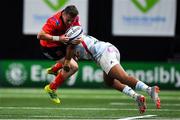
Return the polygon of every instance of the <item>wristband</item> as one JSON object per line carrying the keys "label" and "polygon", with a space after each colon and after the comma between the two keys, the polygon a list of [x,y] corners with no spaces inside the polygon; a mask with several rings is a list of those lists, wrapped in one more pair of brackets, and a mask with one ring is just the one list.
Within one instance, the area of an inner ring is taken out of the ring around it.
{"label": "wristband", "polygon": [[52,36],[52,40],[55,41],[59,41],[60,37],[58,36]]}

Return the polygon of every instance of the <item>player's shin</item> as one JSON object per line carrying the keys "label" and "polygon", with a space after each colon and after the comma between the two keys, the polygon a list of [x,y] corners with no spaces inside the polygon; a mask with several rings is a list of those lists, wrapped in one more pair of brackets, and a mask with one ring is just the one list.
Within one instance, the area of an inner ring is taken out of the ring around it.
{"label": "player's shin", "polygon": [[59,86],[62,86],[60,85],[64,82],[64,78],[62,72],[62,71],[59,73],[58,74],[53,81],[53,82],[50,83],[50,87],[52,90],[56,90]]}
{"label": "player's shin", "polygon": [[140,90],[144,91],[149,94],[150,94],[151,90],[151,87],[150,87],[143,82],[142,81],[138,81],[136,84],[135,88],[136,90]]}
{"label": "player's shin", "polygon": [[132,97],[135,101],[138,95],[131,87],[127,86],[125,86],[122,92],[127,95],[131,97]]}
{"label": "player's shin", "polygon": [[136,101],[138,106],[139,110],[140,113],[144,113],[145,112],[147,107],[146,106],[146,101],[144,96],[136,93],[133,89],[128,86],[125,86],[122,92],[131,97]]}

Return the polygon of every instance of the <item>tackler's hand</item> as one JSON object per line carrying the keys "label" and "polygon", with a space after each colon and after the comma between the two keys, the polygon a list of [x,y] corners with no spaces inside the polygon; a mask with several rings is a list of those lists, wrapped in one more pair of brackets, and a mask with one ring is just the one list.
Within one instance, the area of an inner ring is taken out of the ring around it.
{"label": "tackler's hand", "polygon": [[64,64],[63,69],[64,71],[69,72],[70,70],[70,66],[65,66]]}
{"label": "tackler's hand", "polygon": [[64,63],[63,70],[67,72],[71,71],[70,70],[70,60],[65,60]]}

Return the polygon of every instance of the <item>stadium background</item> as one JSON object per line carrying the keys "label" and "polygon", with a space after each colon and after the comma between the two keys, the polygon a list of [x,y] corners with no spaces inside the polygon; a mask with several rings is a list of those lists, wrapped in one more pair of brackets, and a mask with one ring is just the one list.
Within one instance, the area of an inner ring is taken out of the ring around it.
{"label": "stadium background", "polygon": [[[113,36],[111,33],[112,24],[111,26],[112,18],[112,0],[89,0],[88,3],[88,33],[94,36],[99,39],[110,42],[116,46],[120,50],[121,54],[121,59],[122,63],[124,62],[130,66],[130,67],[133,66],[133,61],[135,65],[139,63],[141,67],[147,63],[150,65],[157,64],[161,63],[168,68],[169,64],[177,67],[176,69],[178,73],[180,69],[179,65],[180,57],[180,2],[177,0],[177,5],[175,35],[174,37],[167,37],[155,36],[157,37],[149,36]],[[47,60],[42,54],[39,46],[39,42],[36,38],[36,35],[24,35],[22,31],[23,25],[23,0],[18,0],[16,1],[1,1],[2,5],[8,6],[1,13],[2,18],[1,19],[1,30],[2,30],[1,34],[0,55],[0,63],[1,67],[0,78],[0,86],[4,87],[18,87],[18,85],[12,85],[7,82],[5,77],[7,66],[13,62],[20,61],[24,64],[28,66],[30,64],[34,64],[36,63],[46,67],[50,66],[53,63],[46,64],[50,61],[45,61]],[[41,81],[40,83],[28,85],[28,82],[24,85],[20,85],[20,87],[31,87],[42,86],[48,81]],[[78,85],[75,87],[81,87],[84,85]],[[41,64],[44,60],[46,65]],[[93,87],[88,82],[89,87]],[[172,88],[167,86],[162,88]],[[9,63],[4,62],[9,60]],[[125,62],[130,62],[130,65],[127,63]],[[84,64],[83,60],[81,64]],[[138,67],[134,69],[136,69],[140,66],[136,66]],[[92,62],[92,66],[94,65]],[[94,86],[96,87],[96,83]],[[101,85],[97,85],[98,87]],[[180,87],[176,88],[179,89]]]}

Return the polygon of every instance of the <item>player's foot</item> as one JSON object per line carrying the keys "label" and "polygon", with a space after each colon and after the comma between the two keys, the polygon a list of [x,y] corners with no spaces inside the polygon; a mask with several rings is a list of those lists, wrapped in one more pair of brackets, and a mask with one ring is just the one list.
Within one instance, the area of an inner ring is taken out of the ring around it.
{"label": "player's foot", "polygon": [[153,100],[155,104],[157,109],[160,109],[161,105],[160,99],[158,95],[158,94],[160,91],[158,86],[155,86],[151,87],[151,94],[150,95]]}
{"label": "player's foot", "polygon": [[58,72],[54,72],[51,67],[49,68],[47,68],[47,74],[51,74],[57,76]]}
{"label": "player's foot", "polygon": [[50,85],[46,85],[44,88],[44,89],[49,95],[52,101],[59,104],[60,103],[60,99],[58,97],[55,91],[51,89],[50,90]]}
{"label": "player's foot", "polygon": [[142,95],[138,95],[136,101],[138,105],[139,109],[139,111],[142,115],[145,111],[146,113],[146,107],[147,109],[146,104],[146,100],[144,96]]}

